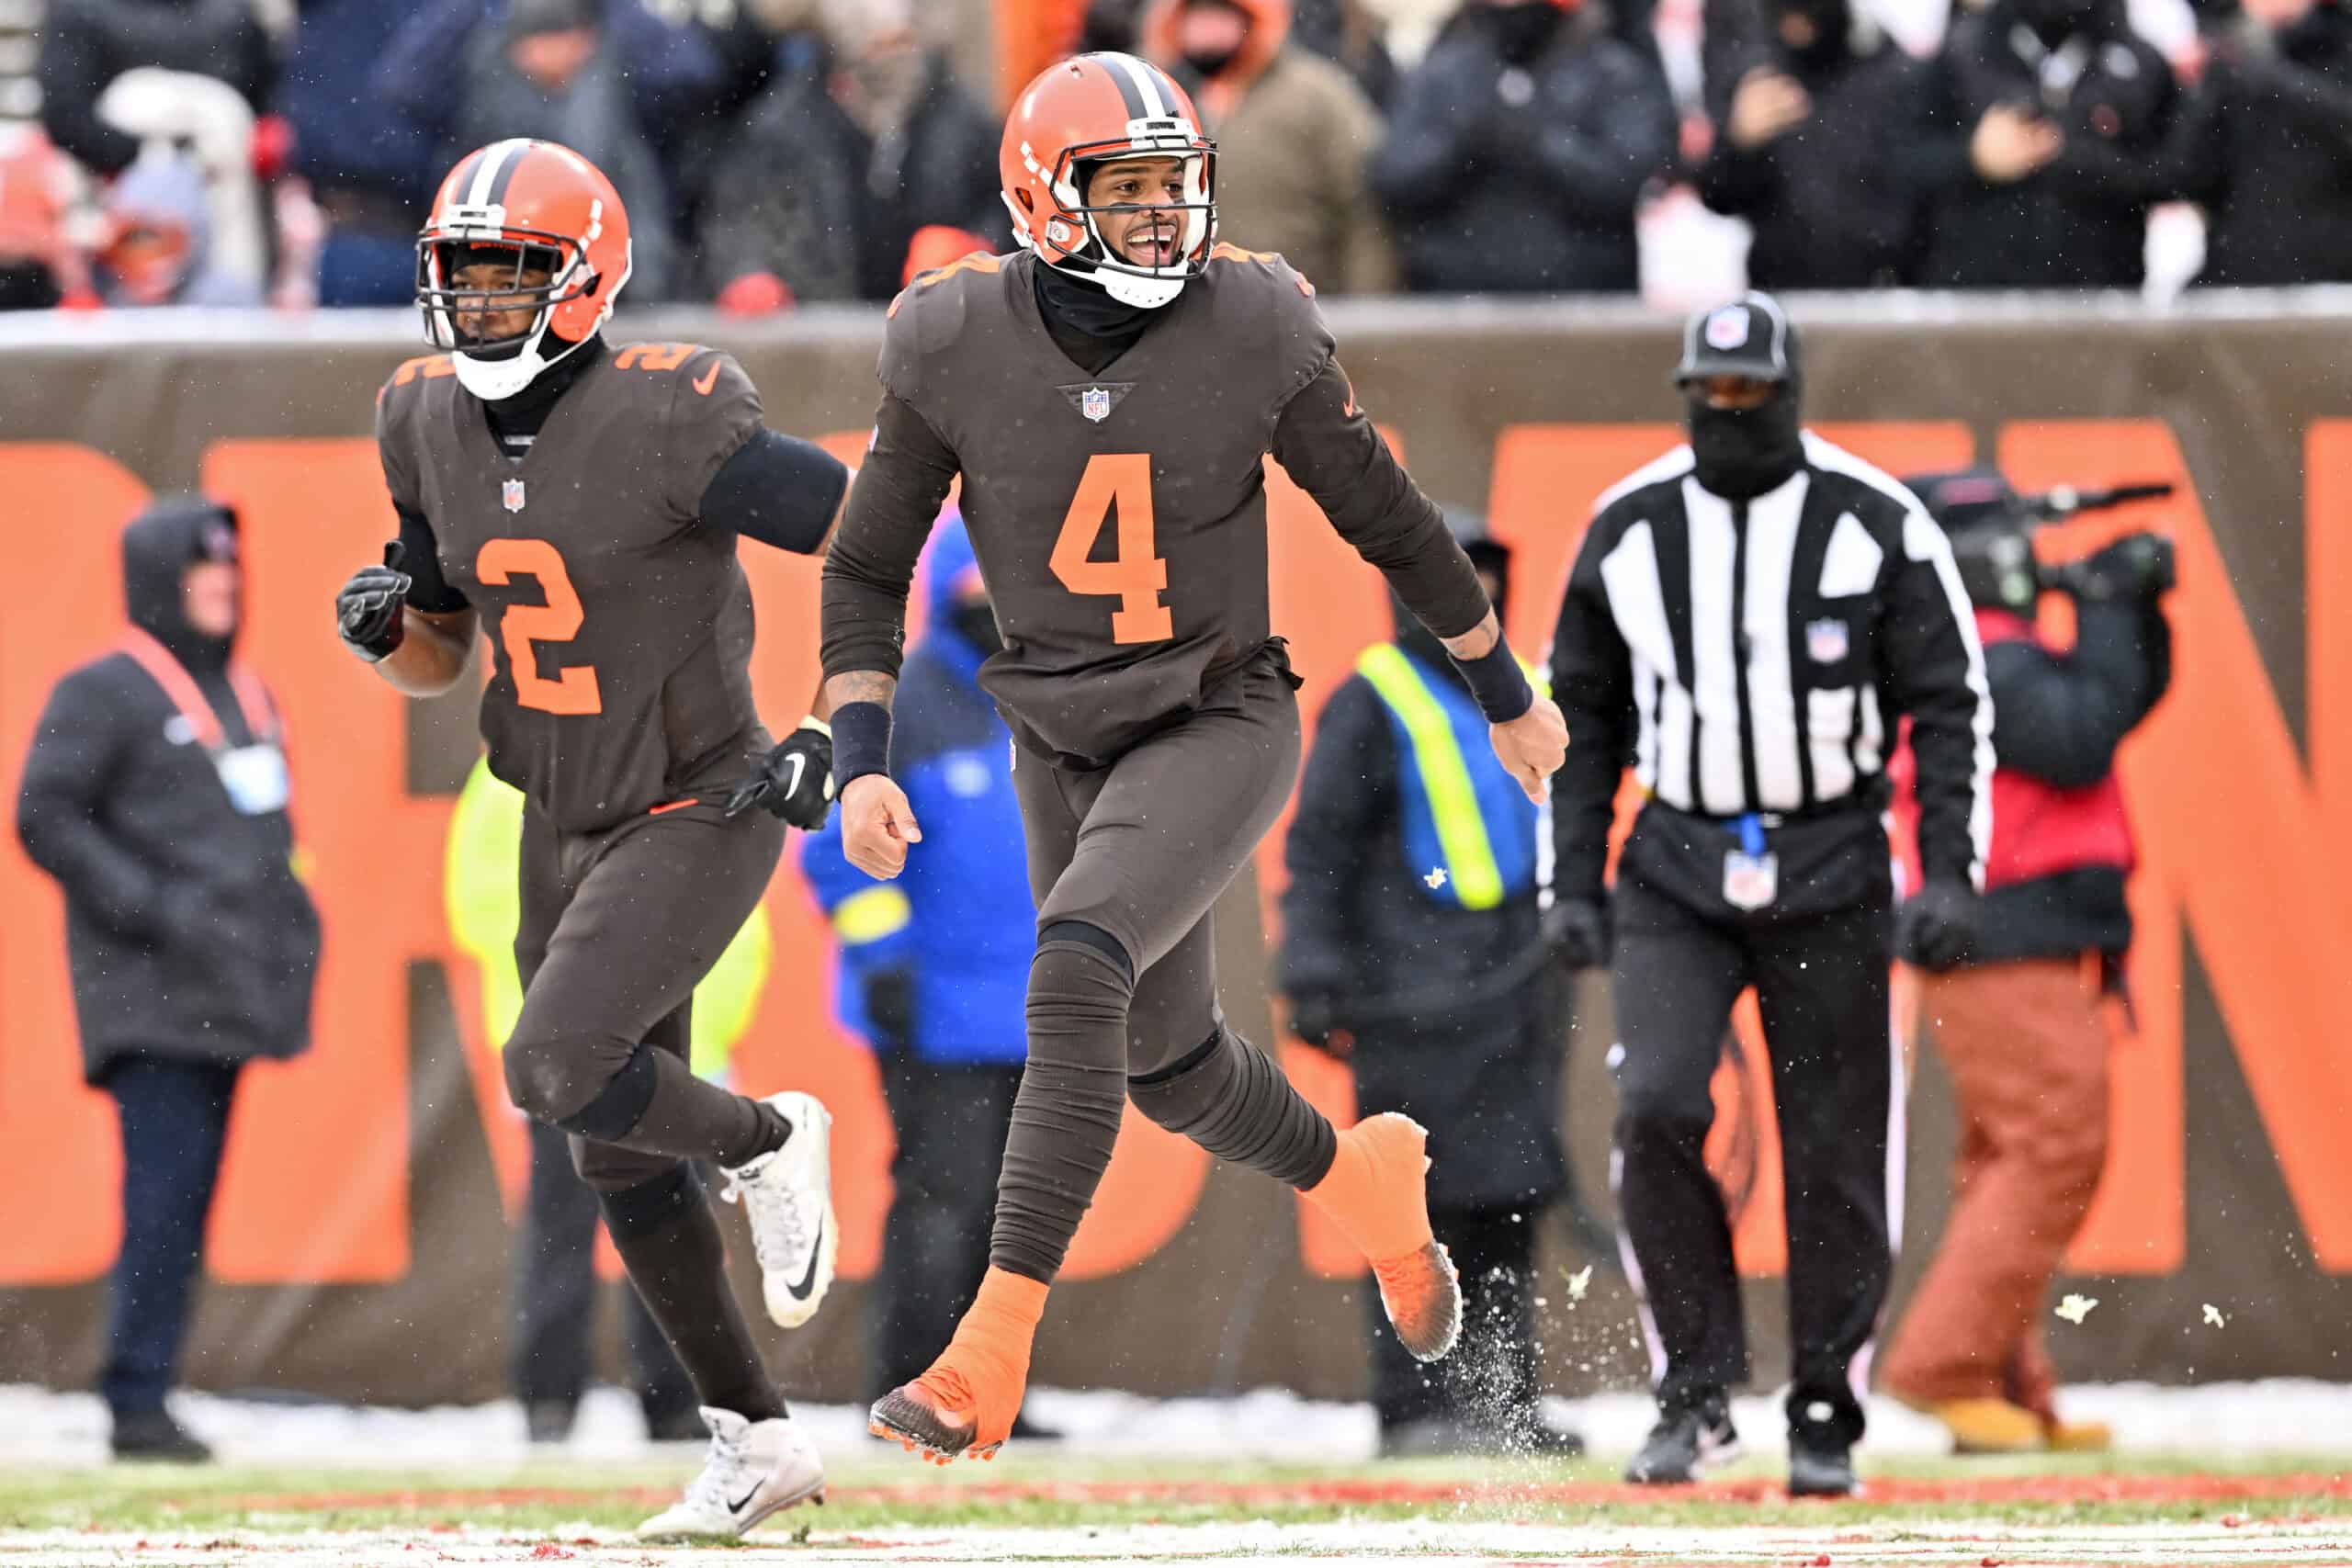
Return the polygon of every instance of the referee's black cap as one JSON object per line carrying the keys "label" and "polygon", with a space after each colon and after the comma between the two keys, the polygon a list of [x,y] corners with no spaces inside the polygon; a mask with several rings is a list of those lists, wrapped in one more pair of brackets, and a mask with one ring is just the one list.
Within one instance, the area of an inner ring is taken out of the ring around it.
{"label": "referee's black cap", "polygon": [[1766,293],[1752,291],[1735,301],[1699,311],[1690,318],[1685,329],[1682,355],[1674,373],[1677,386],[1715,376],[1736,376],[1773,382],[1792,383],[1799,380],[1799,344],[1795,327],[1779,303]]}

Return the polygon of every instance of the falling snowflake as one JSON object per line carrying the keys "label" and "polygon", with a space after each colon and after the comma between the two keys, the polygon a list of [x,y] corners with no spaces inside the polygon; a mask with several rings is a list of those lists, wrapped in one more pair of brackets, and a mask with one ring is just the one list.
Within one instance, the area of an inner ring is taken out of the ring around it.
{"label": "falling snowflake", "polygon": [[1594,1268],[1589,1264],[1570,1277],[1567,1280],[1571,1302],[1579,1302],[1587,1296]]}
{"label": "falling snowflake", "polygon": [[1449,880],[1447,871],[1442,866],[1434,868],[1427,874],[1423,879],[1427,886],[1432,890],[1442,888]]}
{"label": "falling snowflake", "polygon": [[2056,1315],[2079,1326],[2099,1303],[2098,1300],[2071,1292],[2054,1309]]}
{"label": "falling snowflake", "polygon": [[2226,1322],[2225,1315],[2215,1306],[2209,1303],[2202,1305],[2202,1316],[2205,1323],[2217,1328],[2225,1326]]}

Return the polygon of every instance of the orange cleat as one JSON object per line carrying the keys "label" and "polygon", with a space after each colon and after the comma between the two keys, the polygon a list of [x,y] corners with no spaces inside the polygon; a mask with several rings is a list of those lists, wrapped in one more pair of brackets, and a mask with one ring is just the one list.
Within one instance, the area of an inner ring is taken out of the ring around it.
{"label": "orange cleat", "polygon": [[1444,1358],[1458,1338],[1463,1311],[1458,1278],[1445,1247],[1433,1239],[1426,1202],[1427,1131],[1405,1115],[1385,1112],[1339,1133],[1337,1152],[1329,1173],[1304,1195],[1330,1217],[1370,1260],[1386,1314],[1409,1354],[1425,1362]]}
{"label": "orange cleat", "polygon": [[898,1442],[906,1451],[944,1466],[958,1457],[991,1460],[1009,1436],[1024,1394],[1033,1339],[1047,1293],[1046,1284],[990,1267],[972,1306],[960,1321],[950,1344],[922,1375],[877,1400],[869,1413],[869,1432]]}

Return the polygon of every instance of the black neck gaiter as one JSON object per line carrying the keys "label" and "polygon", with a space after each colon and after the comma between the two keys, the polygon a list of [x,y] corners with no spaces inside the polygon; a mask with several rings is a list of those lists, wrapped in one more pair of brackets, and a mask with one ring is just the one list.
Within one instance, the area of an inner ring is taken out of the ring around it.
{"label": "black neck gaiter", "polygon": [[1088,374],[1098,374],[1135,344],[1150,326],[1158,312],[1147,308],[1126,305],[1114,299],[1098,285],[1038,260],[1033,269],[1038,306],[1048,333],[1064,354]]}
{"label": "black neck gaiter", "polygon": [[1696,478],[1706,490],[1727,500],[1747,500],[1773,490],[1795,474],[1804,462],[1798,401],[1791,389],[1784,389],[1765,403],[1750,410],[1715,409],[1694,398],[1690,403],[1687,420]]}

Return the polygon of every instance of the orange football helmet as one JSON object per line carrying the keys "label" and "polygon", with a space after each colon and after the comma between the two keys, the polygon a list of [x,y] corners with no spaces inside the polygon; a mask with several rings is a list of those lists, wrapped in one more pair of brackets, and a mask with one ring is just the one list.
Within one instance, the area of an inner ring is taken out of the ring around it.
{"label": "orange football helmet", "polygon": [[[1206,265],[1216,237],[1215,142],[1205,135],[1191,98],[1164,71],[1136,56],[1108,51],[1074,56],[1040,73],[1018,96],[1008,117],[999,159],[1002,191],[1018,240],[1050,265],[1090,276],[1117,300],[1141,308],[1165,305]],[[1094,208],[1085,204],[1085,185],[1091,164],[1109,158],[1172,155],[1183,164],[1183,200],[1166,206],[1183,215],[1177,256],[1168,266],[1140,266],[1112,252],[1096,226],[1096,213],[1132,210],[1126,206]]]}
{"label": "orange football helmet", "polygon": [[[603,173],[575,152],[552,142],[512,138],[488,145],[462,158],[442,183],[417,242],[417,298],[434,346],[450,351],[460,383],[485,401],[512,396],[593,335],[605,321],[633,268],[628,219],[616,189]],[[459,332],[456,314],[527,310],[532,324],[521,333],[488,340]],[[507,279],[494,286],[459,287],[458,271],[486,263],[513,267]],[[544,284],[524,285],[525,273],[544,272]]]}

